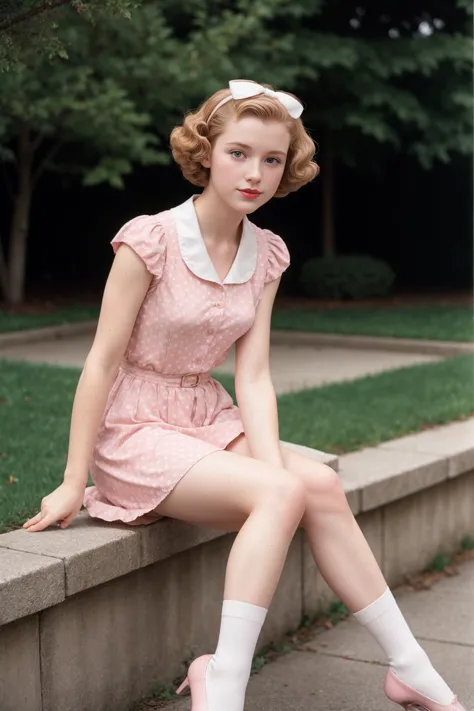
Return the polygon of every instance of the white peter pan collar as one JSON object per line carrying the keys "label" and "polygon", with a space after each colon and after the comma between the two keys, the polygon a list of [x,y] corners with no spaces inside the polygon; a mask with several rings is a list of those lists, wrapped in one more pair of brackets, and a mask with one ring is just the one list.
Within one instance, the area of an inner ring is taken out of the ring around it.
{"label": "white peter pan collar", "polygon": [[219,279],[207,249],[201,233],[193,201],[200,195],[196,194],[183,203],[171,209],[175,219],[176,223],[179,244],[182,257],[189,269],[197,276],[203,279],[220,284],[235,284],[247,282],[254,274],[257,262],[257,242],[254,227],[247,217],[243,218],[242,234],[238,251],[230,270],[223,282]]}

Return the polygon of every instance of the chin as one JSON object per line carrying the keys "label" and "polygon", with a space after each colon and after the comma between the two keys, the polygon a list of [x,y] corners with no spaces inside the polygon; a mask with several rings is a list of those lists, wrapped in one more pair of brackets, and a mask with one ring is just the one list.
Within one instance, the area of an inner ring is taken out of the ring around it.
{"label": "chin", "polygon": [[260,206],[257,202],[257,204],[253,203],[249,203],[251,204],[241,206],[240,210],[241,214],[246,215],[251,214],[257,210]]}
{"label": "chin", "polygon": [[237,199],[238,200],[233,201],[233,206],[235,210],[243,215],[251,214],[257,210],[263,203],[261,199],[251,200],[246,200],[245,198]]}

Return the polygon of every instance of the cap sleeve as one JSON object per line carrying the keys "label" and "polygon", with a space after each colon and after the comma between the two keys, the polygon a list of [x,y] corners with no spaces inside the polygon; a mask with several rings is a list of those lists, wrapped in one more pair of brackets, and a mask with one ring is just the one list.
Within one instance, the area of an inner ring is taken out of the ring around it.
{"label": "cap sleeve", "polygon": [[147,268],[154,276],[161,277],[166,257],[166,245],[164,228],[158,221],[156,216],[143,215],[134,218],[125,224],[119,231],[111,242],[115,254],[122,243],[128,244],[138,255],[144,262]]}
{"label": "cap sleeve", "polygon": [[267,283],[278,278],[288,267],[290,263],[290,257],[288,249],[283,239],[269,230],[264,230],[265,235],[267,242],[268,254],[267,267],[265,279],[265,283]]}

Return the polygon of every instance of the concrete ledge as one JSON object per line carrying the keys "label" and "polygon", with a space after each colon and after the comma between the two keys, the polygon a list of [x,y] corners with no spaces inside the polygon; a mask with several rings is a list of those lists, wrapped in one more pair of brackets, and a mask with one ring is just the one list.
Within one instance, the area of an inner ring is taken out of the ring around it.
{"label": "concrete ledge", "polygon": [[[273,329],[271,333],[271,340],[272,344],[291,345],[306,345],[318,347],[335,347],[402,352],[444,356],[448,357],[461,354],[474,353],[474,343],[417,339],[395,338],[369,336],[306,332],[278,329]],[[30,329],[4,333],[0,333],[0,349],[32,342],[53,340],[78,336],[95,332],[97,325],[97,319],[82,322],[62,324],[35,329]]]}
{"label": "concrete ledge", "polygon": [[277,345],[304,345],[318,347],[333,347],[402,352],[444,356],[448,357],[461,354],[474,353],[474,343],[398,338],[392,338],[357,335],[330,334],[273,329],[271,333],[271,343]]}
{"label": "concrete ledge", "polygon": [[41,554],[34,555],[18,549],[10,550],[3,546],[0,550],[0,625],[25,616],[59,603],[65,600],[64,565],[59,561]]}
{"label": "concrete ledge", "polygon": [[[134,528],[95,521],[84,510],[67,530],[53,529],[33,535],[22,529],[0,535],[0,708],[4,711],[56,711],[61,707],[73,711],[88,711],[92,708],[125,711],[158,680],[167,683],[183,672],[182,662],[192,654],[208,653],[217,638],[224,583],[225,565],[235,534],[198,528],[169,519]],[[474,417],[339,457],[290,445],[339,470],[350,504],[390,586],[402,581],[407,574],[420,570],[438,553],[456,550],[463,535],[474,533]],[[291,545],[282,577],[259,641],[259,649],[299,625],[303,615],[312,614],[336,599],[317,570],[303,530],[298,531]],[[31,680],[25,685],[17,683],[22,678]]]}
{"label": "concrete ledge", "polygon": [[[8,571],[7,577],[0,576],[0,625],[37,612],[66,598],[227,535],[226,532],[196,527],[171,519],[164,519],[148,526],[129,527],[125,524],[104,522],[91,517],[83,510],[68,529],[51,528],[36,534],[21,529],[0,535],[0,560],[6,561],[0,570]],[[282,443],[317,461],[324,463],[339,472],[352,512],[356,515],[376,509],[474,469],[474,418],[410,436],[401,438],[339,457],[292,443]],[[21,594],[11,593],[17,586],[21,589]]]}
{"label": "concrete ledge", "polygon": [[367,448],[339,457],[339,471],[354,514],[369,511],[428,488],[436,484],[474,469],[474,417],[469,419],[389,441],[372,448]]}
{"label": "concrete ledge", "polygon": [[448,478],[448,461],[444,456],[421,452],[411,452],[391,450],[376,447],[366,449],[344,456],[340,463],[340,474],[345,484],[358,492],[358,505],[353,514],[368,511],[432,486]]}
{"label": "concrete ledge", "polygon": [[428,453],[434,456],[438,455],[447,459],[448,471],[448,477],[453,477],[470,470],[474,469],[474,419],[470,418],[464,421],[454,422],[444,426],[442,430],[438,428],[427,430],[422,433],[406,436],[381,444],[379,449],[386,450],[393,450],[401,452]]}
{"label": "concrete ledge", "polygon": [[[36,612],[78,593],[109,581],[226,535],[223,531],[197,527],[171,519],[163,519],[151,525],[132,527],[119,523],[115,524],[93,519],[83,509],[67,529],[49,528],[37,534],[21,529],[0,535],[0,625]],[[299,445],[290,445],[314,459],[337,469],[337,457]],[[21,594],[17,594],[17,588],[21,588]]]}

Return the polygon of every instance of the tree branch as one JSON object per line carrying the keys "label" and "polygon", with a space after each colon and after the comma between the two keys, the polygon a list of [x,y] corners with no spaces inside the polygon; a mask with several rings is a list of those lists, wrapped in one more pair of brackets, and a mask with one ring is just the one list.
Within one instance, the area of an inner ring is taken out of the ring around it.
{"label": "tree branch", "polygon": [[10,29],[14,26],[45,12],[67,4],[70,4],[71,0],[44,0],[40,6],[36,7],[12,17],[0,21],[0,32]]}

